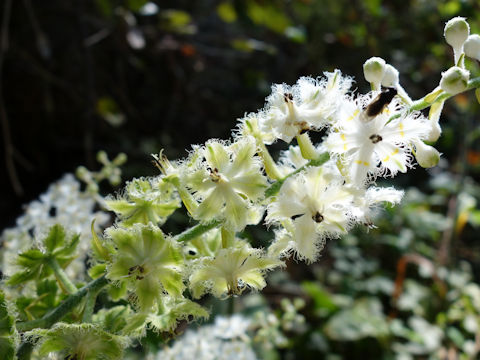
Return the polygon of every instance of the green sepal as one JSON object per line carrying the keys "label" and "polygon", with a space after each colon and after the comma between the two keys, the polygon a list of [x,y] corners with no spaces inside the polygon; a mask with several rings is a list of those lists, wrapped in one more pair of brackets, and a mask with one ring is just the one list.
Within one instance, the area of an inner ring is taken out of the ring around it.
{"label": "green sepal", "polygon": [[16,330],[15,326],[15,322],[14,309],[12,304],[7,302],[4,295],[3,291],[0,291],[0,354],[2,355],[2,359],[9,360],[16,359],[15,352],[16,352],[16,348],[19,342],[19,336]]}
{"label": "green sepal", "polygon": [[161,332],[174,332],[180,320],[186,320],[190,321],[202,319],[208,319],[209,313],[206,309],[197,303],[185,298],[181,298],[163,297],[161,302],[158,304],[160,309],[157,314],[150,314],[147,319],[147,322],[154,331]]}
{"label": "green sepal", "polygon": [[113,301],[118,301],[123,298],[125,298],[128,291],[127,284],[126,282],[114,282],[112,285],[107,288],[107,291],[110,297]]}
{"label": "green sepal", "polygon": [[91,224],[91,230],[92,238],[91,245],[93,252],[94,255],[97,259],[105,261],[111,261],[111,253],[113,252],[113,248],[108,246],[108,245],[100,240],[96,233],[94,229],[95,219],[94,219]]}
{"label": "green sepal", "polygon": [[89,360],[103,359],[108,360],[122,359],[123,350],[128,344],[128,339],[124,337],[111,334],[103,330],[97,325],[87,323],[81,324],[75,324],[57,323],[52,329],[37,329],[26,333],[25,337],[38,340],[37,346],[40,356],[45,356],[51,353],[57,353],[63,358]]}
{"label": "green sepal", "polygon": [[109,309],[100,309],[97,313],[93,315],[93,323],[98,324],[102,327],[102,329],[110,333],[119,335],[122,331],[129,321],[128,320],[131,315],[132,311],[130,307],[124,305],[120,305]]}
{"label": "green sepal", "polygon": [[88,273],[91,278],[94,279],[98,278],[104,274],[105,274],[107,265],[103,263],[99,264],[97,264],[93,266],[88,269]]}

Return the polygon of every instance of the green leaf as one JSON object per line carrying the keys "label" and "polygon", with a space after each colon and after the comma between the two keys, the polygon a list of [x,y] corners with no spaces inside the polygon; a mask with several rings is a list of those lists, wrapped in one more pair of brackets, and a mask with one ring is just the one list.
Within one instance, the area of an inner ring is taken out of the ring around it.
{"label": "green leaf", "polygon": [[478,102],[480,105],[480,88],[477,88],[475,91],[475,95]]}
{"label": "green leaf", "polygon": [[253,0],[249,0],[247,3],[247,11],[248,15],[253,22],[258,25],[262,25],[278,33],[284,33],[285,29],[291,26],[291,22],[289,18],[276,6],[268,2],[264,2],[260,3]]}
{"label": "green leaf", "polygon": [[73,238],[68,240],[66,244],[60,248],[56,249],[53,253],[54,256],[58,258],[67,258],[71,257],[74,253],[75,252],[80,240],[80,234],[76,234],[71,237]]}
{"label": "green leaf", "polygon": [[338,307],[334,302],[330,294],[326,291],[325,291],[321,285],[315,282],[311,281],[304,281],[302,285],[303,290],[312,298],[315,304],[315,309],[318,311],[323,311],[327,313],[331,313],[337,311]]}
{"label": "green leaf", "polygon": [[376,338],[388,335],[389,331],[388,324],[382,309],[382,305],[377,298],[364,298],[356,301],[351,308],[342,310],[334,315],[328,322],[325,327],[325,334],[331,339],[338,341],[356,341],[368,337],[372,337]]}
{"label": "green leaf", "polygon": [[176,329],[177,325],[180,320],[187,320],[191,321],[201,319],[199,318],[208,319],[209,315],[208,311],[197,303],[185,298],[181,298],[163,297],[160,305],[160,309],[158,313],[149,315],[146,321],[154,330],[164,332],[172,332]]}
{"label": "green leaf", "polygon": [[230,23],[235,22],[237,19],[237,15],[235,10],[231,3],[227,1],[220,3],[217,7],[217,13],[220,18],[225,22]]}
{"label": "green leaf", "polygon": [[48,235],[43,241],[44,244],[47,250],[47,252],[51,253],[57,248],[63,245],[65,241],[66,234],[64,229],[61,225],[57,224],[51,227]]}

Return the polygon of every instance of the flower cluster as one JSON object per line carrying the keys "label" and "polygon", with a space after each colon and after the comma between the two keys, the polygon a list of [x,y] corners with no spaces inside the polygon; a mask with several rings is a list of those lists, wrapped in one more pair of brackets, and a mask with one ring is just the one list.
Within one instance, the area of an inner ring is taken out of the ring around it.
{"label": "flower cluster", "polygon": [[194,353],[195,358],[199,360],[231,359],[248,360],[255,360],[257,357],[250,344],[251,340],[246,331],[250,325],[250,321],[239,315],[235,315],[229,318],[220,316],[216,318],[214,324],[201,327],[195,331],[189,330],[170,347],[166,348],[149,359],[154,360],[174,360],[191,359]]}
{"label": "flower cluster", "polygon": [[39,246],[39,239],[46,235],[51,227],[56,224],[64,225],[70,232],[80,234],[78,249],[80,254],[69,267],[69,275],[83,279],[85,267],[84,263],[90,244],[91,223],[95,219],[96,229],[102,228],[111,218],[106,212],[96,210],[97,201],[88,193],[81,191],[81,185],[72,174],[66,174],[59,180],[51,184],[46,192],[40,195],[39,199],[33,201],[25,206],[24,215],[18,218],[16,227],[5,229],[1,235],[2,245],[0,252],[0,264],[3,272],[10,276],[15,270],[12,263],[18,253],[35,246]]}
{"label": "flower cluster", "polygon": [[[452,95],[473,87],[480,87],[480,81],[472,82],[463,62],[464,56],[479,57],[479,36],[469,35],[469,27],[463,18],[454,18],[445,27],[445,38],[454,49],[455,65],[443,74],[438,87],[422,99],[413,102],[399,82],[399,72],[377,56],[366,61],[362,70],[372,90],[364,95],[351,90],[353,80],[336,70],[318,78],[302,77],[293,85],[274,84],[262,110],[241,117],[230,141],[211,139],[200,145],[195,145],[185,159],[170,162],[162,152],[153,158],[161,173],[157,177],[133,179],[117,196],[99,200],[95,181],[107,179],[114,184],[118,179],[117,165],[125,160],[121,156],[110,162],[104,153],[99,157],[106,170],[93,174],[81,168],[79,175],[88,184],[86,192],[81,192],[78,184],[70,174],[54,185],[37,201],[27,206],[26,215],[19,219],[17,228],[3,233],[3,258],[13,257],[23,272],[13,274],[6,266],[7,284],[15,286],[37,279],[38,306],[21,308],[23,319],[32,317],[30,311],[37,311],[48,320],[50,316],[61,318],[55,311],[65,311],[55,293],[59,289],[71,296],[69,304],[79,304],[82,296],[87,297],[82,313],[83,325],[64,323],[47,330],[32,332],[39,340],[41,354],[58,352],[70,358],[91,358],[95,352],[84,345],[93,342],[100,350],[110,341],[117,341],[117,345],[109,358],[117,358],[129,339],[145,336],[146,329],[173,334],[179,322],[208,317],[208,311],[193,301],[207,294],[220,298],[240,295],[247,290],[258,291],[266,286],[265,273],[283,266],[289,255],[309,263],[317,260],[326,241],[346,234],[355,226],[374,227],[374,211],[385,203],[392,205],[400,202],[404,192],[376,184],[381,177],[394,177],[417,164],[426,168],[437,165],[441,154],[428,143],[436,141],[441,132],[439,120],[444,101]],[[206,327],[197,333],[188,332],[183,340],[161,353],[158,358],[186,358],[195,353],[202,358],[235,358],[254,359],[255,355],[243,339],[243,331],[237,334]],[[176,235],[165,234],[161,227],[182,203],[196,225]],[[259,224],[263,220],[276,237],[264,248],[257,248],[247,240],[244,231],[247,226]],[[78,266],[84,266],[87,250],[91,250],[89,275],[93,280],[81,289],[67,277],[71,260]],[[108,284],[109,298],[121,304],[94,315],[96,290]],[[103,212],[94,212],[96,201],[115,213],[117,221],[100,236],[91,224],[104,225],[109,217]],[[61,226],[52,226],[48,236],[43,236],[54,223],[79,233],[81,255],[73,259],[78,237],[67,237]],[[268,146],[278,141],[289,144],[277,160],[270,154]],[[310,136],[314,131],[322,140],[314,145]],[[419,111],[428,107],[430,111],[428,118]],[[40,311],[55,306],[56,310],[48,313]],[[22,329],[31,330],[29,322],[25,321]],[[54,273],[57,281],[48,278]],[[41,324],[45,329],[53,324]],[[32,263],[38,271],[33,274]]]}

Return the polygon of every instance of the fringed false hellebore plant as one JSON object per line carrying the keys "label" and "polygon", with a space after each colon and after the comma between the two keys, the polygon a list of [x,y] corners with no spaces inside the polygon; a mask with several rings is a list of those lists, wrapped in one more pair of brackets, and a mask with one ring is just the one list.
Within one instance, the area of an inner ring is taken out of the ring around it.
{"label": "fringed false hellebore plant", "polygon": [[[316,262],[326,241],[346,234],[355,226],[373,227],[372,213],[381,203],[398,204],[402,197],[403,191],[376,186],[375,179],[404,173],[416,163],[425,168],[434,167],[441,156],[432,145],[441,135],[440,116],[444,102],[453,95],[480,87],[480,78],[471,78],[464,61],[466,56],[480,61],[480,35],[469,35],[469,27],[465,19],[457,17],[446,23],[444,37],[454,51],[454,66],[442,73],[438,87],[421,99],[413,101],[399,83],[399,72],[378,56],[367,60],[363,67],[365,78],[371,85],[371,93],[357,94],[351,90],[353,80],[337,70],[318,78],[301,77],[295,85],[274,84],[263,109],[240,119],[231,141],[209,140],[203,145],[193,146],[187,158],[170,162],[162,152],[154,160],[162,175],[152,178],[139,178],[128,182],[122,194],[98,200],[116,215],[116,223],[99,236],[93,226],[89,256],[91,266],[87,274],[73,278],[65,271],[75,258],[86,256],[78,253],[79,236],[71,235],[57,224],[13,257],[7,255],[9,248],[19,249],[7,242],[3,249],[3,268],[8,269],[0,296],[0,351],[3,359],[40,357],[55,353],[67,359],[119,359],[126,347],[145,335],[147,329],[173,333],[181,320],[208,318],[208,310],[193,300],[208,294],[223,299],[251,291],[259,291],[266,286],[265,276],[268,271],[285,266],[284,260],[289,257],[309,263]],[[254,247],[240,235],[246,226],[257,224],[263,220],[276,236],[266,249]],[[183,204],[196,225],[177,235],[164,234],[160,226]],[[267,146],[279,140],[292,145],[275,162]],[[96,299],[101,289],[107,289],[110,307],[96,311]],[[308,135],[312,132],[323,132],[323,142],[314,145]],[[419,111],[428,108],[427,118]]]}

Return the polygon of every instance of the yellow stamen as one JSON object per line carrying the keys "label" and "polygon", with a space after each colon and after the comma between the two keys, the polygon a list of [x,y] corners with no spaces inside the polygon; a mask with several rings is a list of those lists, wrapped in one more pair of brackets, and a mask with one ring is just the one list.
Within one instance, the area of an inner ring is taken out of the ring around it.
{"label": "yellow stamen", "polygon": [[352,120],[359,114],[360,110],[358,109],[356,109],[353,114],[353,115],[348,118],[347,117],[347,121],[351,121]]}

